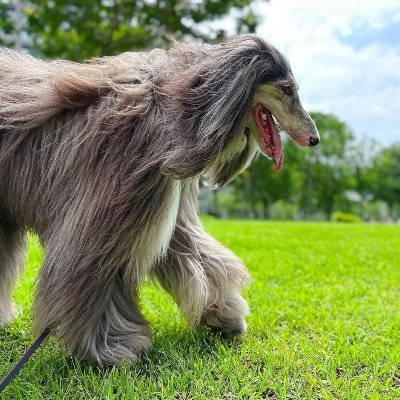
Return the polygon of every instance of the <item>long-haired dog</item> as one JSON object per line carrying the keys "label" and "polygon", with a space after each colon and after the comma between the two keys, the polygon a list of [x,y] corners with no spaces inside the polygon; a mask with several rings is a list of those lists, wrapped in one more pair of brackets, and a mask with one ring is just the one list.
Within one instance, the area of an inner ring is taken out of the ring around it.
{"label": "long-haired dog", "polygon": [[247,35],[216,46],[196,44],[175,44],[169,51],[155,50],[148,53],[126,53],[119,56],[96,59],[84,64],[61,61],[47,62],[6,50],[0,51],[0,324],[9,321],[15,312],[11,294],[18,274],[22,270],[26,246],[25,231],[32,230],[38,234],[45,250],[45,258],[39,275],[33,313],[35,329],[39,333],[49,325],[75,355],[95,362],[118,365],[124,360],[134,360],[151,345],[149,328],[138,306],[138,286],[146,275],[154,275],[174,299],[191,326],[205,325],[226,335],[241,335],[246,328],[245,317],[249,309],[240,292],[249,275],[239,259],[203,231],[198,215],[197,195],[199,178],[214,188],[230,181],[249,164],[258,150],[274,160],[276,170],[282,167],[282,146],[274,119],[302,146],[318,144],[319,138],[315,125],[300,104],[296,84],[287,60],[278,50],[258,37]]}

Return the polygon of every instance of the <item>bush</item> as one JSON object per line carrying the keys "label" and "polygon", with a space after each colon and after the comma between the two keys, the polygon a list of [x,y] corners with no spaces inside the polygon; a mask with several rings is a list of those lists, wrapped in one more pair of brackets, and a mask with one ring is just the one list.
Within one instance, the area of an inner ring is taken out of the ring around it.
{"label": "bush", "polygon": [[362,219],[358,216],[350,213],[346,213],[340,211],[334,212],[331,217],[331,220],[334,221],[338,222],[357,223],[361,223],[362,221]]}

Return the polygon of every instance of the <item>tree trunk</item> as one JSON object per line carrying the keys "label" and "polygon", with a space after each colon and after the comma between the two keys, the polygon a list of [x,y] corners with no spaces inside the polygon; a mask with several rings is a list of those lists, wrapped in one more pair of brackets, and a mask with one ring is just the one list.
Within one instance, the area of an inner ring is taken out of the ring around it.
{"label": "tree trunk", "polygon": [[264,194],[263,203],[263,210],[264,216],[266,219],[270,219],[271,217],[270,208],[272,204],[272,200],[268,193],[266,193]]}

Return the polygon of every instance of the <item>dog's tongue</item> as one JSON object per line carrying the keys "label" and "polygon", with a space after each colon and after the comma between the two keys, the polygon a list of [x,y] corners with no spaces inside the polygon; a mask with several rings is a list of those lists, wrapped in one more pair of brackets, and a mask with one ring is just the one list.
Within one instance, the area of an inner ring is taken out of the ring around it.
{"label": "dog's tongue", "polygon": [[282,145],[279,133],[277,129],[271,113],[261,104],[257,103],[253,110],[254,117],[260,134],[261,139],[262,147],[264,151],[268,156],[274,160],[275,170],[278,171],[282,168],[283,160]]}

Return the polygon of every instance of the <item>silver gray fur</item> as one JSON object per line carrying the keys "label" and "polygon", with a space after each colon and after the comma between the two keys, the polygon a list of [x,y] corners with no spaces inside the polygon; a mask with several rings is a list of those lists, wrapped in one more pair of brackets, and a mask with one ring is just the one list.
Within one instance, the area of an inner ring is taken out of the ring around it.
{"label": "silver gray fur", "polygon": [[256,140],[245,131],[245,121],[251,111],[252,101],[257,85],[285,78],[291,74],[287,61],[276,49],[258,37],[247,35],[218,46],[176,43],[169,51],[155,50],[148,53],[126,53],[119,56],[92,60],[84,64],[61,61],[47,62],[6,50],[0,51],[0,323],[10,320],[14,312],[11,294],[18,272],[23,268],[25,249],[25,233],[29,228],[38,234],[45,250],[45,257],[38,280],[33,315],[36,333],[51,325],[56,325],[55,333],[75,355],[94,362],[119,365],[125,360],[135,360],[151,345],[149,328],[140,311],[137,298],[138,286],[146,274],[156,276],[173,297],[192,326],[205,325],[226,334],[239,335],[247,328],[244,319],[249,309],[240,292],[249,275],[239,259],[204,232],[197,214],[198,181],[202,175],[210,186],[219,186],[228,182],[250,163],[258,148]]}

